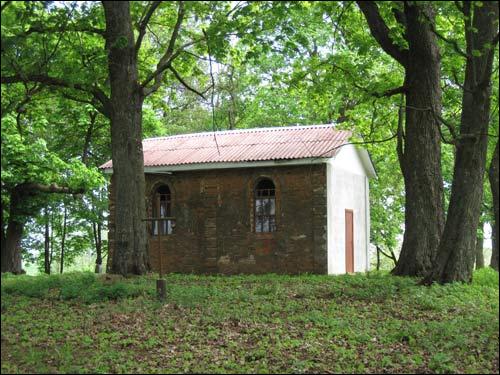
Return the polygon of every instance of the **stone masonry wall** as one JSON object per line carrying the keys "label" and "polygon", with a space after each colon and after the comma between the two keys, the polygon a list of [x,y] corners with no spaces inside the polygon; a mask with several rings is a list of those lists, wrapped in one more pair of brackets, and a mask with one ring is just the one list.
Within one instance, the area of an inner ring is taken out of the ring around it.
{"label": "stone masonry wall", "polygon": [[[172,215],[177,218],[173,233],[162,237],[162,269],[164,273],[173,272],[206,274],[271,273],[327,273],[327,244],[326,169],[325,164],[310,165],[175,172],[170,175],[162,174],[146,174],[146,186],[148,217],[152,216],[151,203],[154,191],[162,184],[168,184],[172,195]],[[258,179],[263,177],[271,178],[276,186],[276,215],[277,231],[270,233],[255,233],[254,225],[253,189]],[[160,263],[158,247],[158,236],[149,236],[150,263],[153,270],[158,272]],[[110,191],[109,253],[112,255],[114,204],[112,185]]]}

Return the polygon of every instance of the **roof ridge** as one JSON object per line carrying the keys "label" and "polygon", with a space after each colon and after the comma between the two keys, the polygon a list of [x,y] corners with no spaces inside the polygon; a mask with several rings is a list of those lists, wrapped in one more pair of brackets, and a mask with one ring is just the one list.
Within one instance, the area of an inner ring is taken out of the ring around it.
{"label": "roof ridge", "polygon": [[[189,133],[166,136],[156,137],[143,139],[143,141],[150,141],[166,139],[179,138],[184,138],[197,137],[218,135],[225,134],[235,134],[257,132],[270,132],[274,131],[295,130],[303,129],[322,128],[335,128],[336,124],[319,124],[315,125],[305,125],[285,126],[263,127],[227,130],[220,130],[215,132],[211,131],[194,133]],[[340,131],[347,131],[345,130],[337,130]]]}

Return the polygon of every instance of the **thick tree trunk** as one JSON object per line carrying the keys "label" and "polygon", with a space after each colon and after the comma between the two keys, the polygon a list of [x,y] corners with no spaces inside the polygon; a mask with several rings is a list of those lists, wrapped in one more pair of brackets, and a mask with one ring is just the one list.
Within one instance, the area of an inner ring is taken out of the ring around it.
{"label": "thick tree trunk", "polygon": [[406,30],[405,36],[409,49],[403,49],[391,39],[389,29],[379,11],[376,2],[366,1],[356,2],[367,20],[371,33],[385,51],[402,65],[405,69],[404,91],[406,95],[406,114],[404,141],[398,144],[398,153],[405,182],[406,201],[405,206],[405,230],[402,248],[398,263],[393,273],[397,275],[420,276],[431,268],[444,224],[443,191],[441,171],[441,161],[439,125],[437,118],[441,111],[440,68],[440,56],[436,38],[432,30],[435,24],[433,5],[429,2],[404,2],[404,13],[396,11],[397,20]]}
{"label": "thick tree trunk", "polygon": [[16,274],[25,273],[22,269],[21,252],[21,242],[24,226],[24,218],[20,211],[20,207],[22,204],[22,196],[18,190],[19,189],[14,189],[10,196],[10,204],[8,225],[4,241],[2,241],[1,256],[1,272],[10,272]]}
{"label": "thick tree trunk", "polygon": [[115,226],[113,245],[111,272],[124,275],[131,274],[144,274],[149,268],[147,248],[146,223],[142,220],[146,218],[145,201],[145,182],[143,162],[142,135],[142,112],[143,96],[138,81],[137,63],[135,54],[134,37],[130,15],[129,2],[123,1],[105,1],[103,4],[106,22],[106,48],[108,52],[108,62],[111,91],[111,123],[112,155],[115,197],[116,197]]}
{"label": "thick tree trunk", "polygon": [[484,263],[484,233],[483,235],[484,222],[480,221],[478,232],[476,237],[475,256],[475,268],[478,269],[484,268],[485,264]]}
{"label": "thick tree trunk", "polygon": [[50,245],[50,216],[48,210],[49,209],[45,209],[45,226],[44,247],[44,271],[47,275],[51,273]]}
{"label": "thick tree trunk", "polygon": [[490,264],[491,267],[498,271],[499,269],[499,248],[498,240],[500,239],[499,234],[499,209],[500,211],[499,202],[499,144],[498,140],[495,149],[491,162],[489,169],[489,178],[492,194],[493,199],[494,221],[492,231],[492,252]]}
{"label": "thick tree trunk", "polygon": [[[471,282],[474,264],[475,254],[476,233],[480,217],[483,192],[483,180],[486,166],[487,138],[490,111],[491,79],[493,60],[493,53],[484,53],[480,56],[473,57],[473,50],[485,51],[484,47],[485,43],[491,44],[497,31],[494,21],[498,19],[498,2],[484,2],[482,7],[474,7],[472,22],[466,21],[467,59],[465,74],[459,139],[456,145],[456,154],[452,187],[450,201],[446,223],[434,267],[423,282],[428,283],[434,282],[445,283],[456,281]],[[478,32],[472,32],[471,25]]]}
{"label": "thick tree trunk", "polygon": [[65,205],[64,209],[63,226],[61,242],[61,248],[60,267],[60,274],[62,274],[63,273],[64,265],[65,245],[67,228],[67,209]]}
{"label": "thick tree trunk", "polygon": [[422,4],[405,2],[406,30],[406,38],[409,46],[405,77],[406,97],[406,117],[404,147],[401,163],[405,184],[405,230],[401,252],[397,265],[393,271],[394,275],[421,276],[431,269],[444,225],[443,190],[441,168],[441,142],[437,117],[441,112],[440,63],[440,55],[436,37],[432,31],[431,25],[434,21],[434,12],[431,4]]}

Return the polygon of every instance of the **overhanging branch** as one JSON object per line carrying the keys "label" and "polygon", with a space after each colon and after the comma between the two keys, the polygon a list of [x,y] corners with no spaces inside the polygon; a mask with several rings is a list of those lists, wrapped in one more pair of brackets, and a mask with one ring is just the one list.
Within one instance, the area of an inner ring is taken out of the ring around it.
{"label": "overhanging branch", "polygon": [[64,27],[58,26],[48,27],[44,28],[38,25],[32,25],[29,29],[17,35],[18,36],[27,36],[34,33],[45,34],[55,33],[74,32],[84,32],[96,34],[104,36],[105,30],[89,26],[77,25],[65,25]]}
{"label": "overhanging branch", "polygon": [[406,66],[408,58],[408,52],[402,49],[394,43],[394,42],[390,37],[390,31],[388,27],[380,14],[377,4],[372,1],[357,1],[356,3],[364,15],[370,29],[372,36],[374,37],[385,52],[398,61],[401,65]]}
{"label": "overhanging branch", "polygon": [[50,193],[78,194],[83,194],[86,190],[82,188],[73,189],[75,188],[60,186],[54,183],[49,185],[38,183],[23,183],[16,186],[15,188],[18,192],[23,193],[33,193],[37,192]]}
{"label": "overhanging branch", "polygon": [[49,86],[72,89],[90,94],[102,105],[102,109],[100,112],[109,117],[109,111],[110,101],[106,94],[100,89],[95,86],[89,86],[84,84],[69,82],[63,79],[40,74],[23,75],[17,74],[10,76],[1,76],[1,84],[11,84],[16,83],[37,82]]}

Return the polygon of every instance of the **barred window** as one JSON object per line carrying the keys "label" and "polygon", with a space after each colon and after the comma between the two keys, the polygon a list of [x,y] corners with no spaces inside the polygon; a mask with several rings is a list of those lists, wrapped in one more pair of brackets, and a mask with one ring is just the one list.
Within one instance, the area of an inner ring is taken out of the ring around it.
{"label": "barred window", "polygon": [[276,231],[276,209],[275,186],[272,180],[266,178],[260,180],[256,185],[254,194],[255,220],[255,231],[259,233]]}
{"label": "barred window", "polygon": [[[171,195],[170,188],[166,185],[161,185],[156,191],[153,198],[153,205],[152,210],[153,218],[159,218],[170,217],[172,216],[171,207]],[[164,220],[159,223],[153,220],[152,225],[152,235],[158,235],[159,226],[158,224],[162,225],[161,230],[161,235],[172,234],[172,220]]]}

